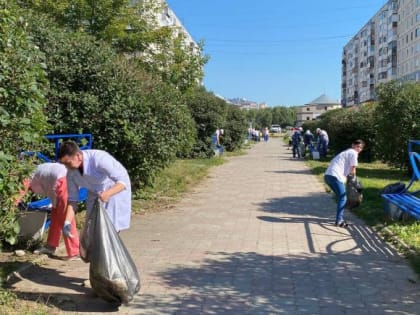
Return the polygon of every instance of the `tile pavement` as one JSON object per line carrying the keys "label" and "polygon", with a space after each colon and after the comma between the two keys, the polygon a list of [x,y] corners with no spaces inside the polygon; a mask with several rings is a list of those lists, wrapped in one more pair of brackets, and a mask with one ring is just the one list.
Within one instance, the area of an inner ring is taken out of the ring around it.
{"label": "tile pavement", "polygon": [[112,307],[93,295],[90,289],[80,285],[88,276],[88,265],[78,261],[66,262],[50,259],[22,274],[22,279],[14,284],[14,291],[37,296],[41,293],[49,296],[52,304],[67,314],[95,314],[99,312],[121,314],[303,314],[420,314],[420,281],[403,259],[368,227],[347,211],[347,218],[352,224],[346,229],[334,227],[335,205],[330,195],[326,193],[323,184],[313,175],[301,160],[295,159],[279,139],[273,138],[267,143],[258,143],[245,155],[232,158],[226,163],[212,170],[208,177],[173,208],[167,211],[133,217],[131,229],[122,232],[122,236],[140,272],[142,285],[140,292],[129,306]]}

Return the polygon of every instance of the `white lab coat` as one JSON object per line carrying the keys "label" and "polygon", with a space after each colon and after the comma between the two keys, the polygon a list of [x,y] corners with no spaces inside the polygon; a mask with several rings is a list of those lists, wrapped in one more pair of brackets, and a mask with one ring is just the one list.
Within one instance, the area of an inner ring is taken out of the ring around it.
{"label": "white lab coat", "polygon": [[124,166],[108,153],[101,150],[83,150],[83,176],[78,169],[69,169],[67,175],[69,197],[69,201],[77,201],[79,194],[79,188],[84,187],[88,190],[87,207],[88,214],[93,208],[95,200],[98,196],[98,193],[108,189],[118,182],[122,183],[126,187],[124,190],[111,197],[107,203],[104,203],[104,206],[112,223],[117,231],[129,228],[131,216],[131,185],[128,173]]}

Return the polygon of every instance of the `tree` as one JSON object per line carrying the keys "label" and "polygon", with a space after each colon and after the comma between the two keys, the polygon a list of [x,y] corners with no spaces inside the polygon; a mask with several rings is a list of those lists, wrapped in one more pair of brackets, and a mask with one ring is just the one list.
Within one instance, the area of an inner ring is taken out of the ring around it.
{"label": "tree", "polygon": [[194,144],[195,136],[194,124],[187,106],[183,104],[180,92],[167,83],[147,72],[134,60],[118,55],[107,43],[98,41],[92,36],[78,32],[65,32],[46,17],[40,19],[38,14],[32,19],[43,20],[36,23],[30,23],[34,40],[46,57],[47,73],[50,86],[48,97],[48,119],[54,127],[54,133],[92,133],[95,147],[111,152],[128,169],[134,189],[147,185],[158,171],[170,163],[176,156],[188,154]]}
{"label": "tree", "polygon": [[233,151],[239,149],[242,145],[244,141],[247,131],[248,126],[246,117],[245,112],[235,105],[228,105],[228,109],[226,121],[224,129],[225,133],[223,137],[223,144],[227,151]]}
{"label": "tree", "polygon": [[197,86],[202,80],[204,75],[203,68],[208,60],[208,56],[202,56],[204,42],[200,42],[197,46],[190,46],[184,33],[177,26],[160,26],[158,22],[160,15],[165,9],[166,3],[152,0],[137,1],[127,0],[80,0],[76,1],[64,0],[32,0],[24,3],[29,7],[39,12],[51,15],[61,26],[76,32],[82,31],[94,36],[96,39],[106,41],[120,53],[124,54],[128,57],[134,57],[146,69],[155,75],[159,74],[164,81],[183,91]]}
{"label": "tree", "polygon": [[409,139],[420,139],[420,84],[416,83],[391,81],[385,84],[380,85],[377,92],[378,98],[378,106],[375,114],[377,126],[377,138],[378,152],[383,160],[395,166],[404,167],[408,166],[408,150],[407,145]]}

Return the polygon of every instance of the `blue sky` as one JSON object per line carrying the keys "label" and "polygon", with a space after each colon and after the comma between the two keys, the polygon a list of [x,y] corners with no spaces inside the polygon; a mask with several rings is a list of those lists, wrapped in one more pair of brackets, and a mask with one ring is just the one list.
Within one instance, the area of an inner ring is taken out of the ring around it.
{"label": "blue sky", "polygon": [[204,53],[211,57],[205,68],[204,84],[207,90],[228,98],[240,97],[257,102],[265,102],[270,106],[282,106],[305,105],[324,93],[336,100],[341,100],[341,56],[343,47],[387,1],[385,0],[347,0],[343,1],[331,0],[292,0],[166,0],[169,5],[189,32],[195,41],[204,40]]}

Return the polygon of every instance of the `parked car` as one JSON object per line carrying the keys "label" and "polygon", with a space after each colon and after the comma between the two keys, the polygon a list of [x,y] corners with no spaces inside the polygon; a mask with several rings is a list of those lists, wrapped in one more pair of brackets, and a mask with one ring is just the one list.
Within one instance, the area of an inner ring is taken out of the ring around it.
{"label": "parked car", "polygon": [[270,133],[281,133],[281,126],[279,125],[273,124],[272,126],[271,124]]}

